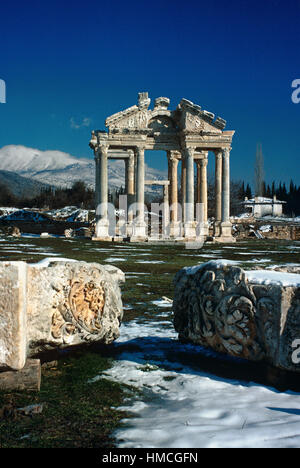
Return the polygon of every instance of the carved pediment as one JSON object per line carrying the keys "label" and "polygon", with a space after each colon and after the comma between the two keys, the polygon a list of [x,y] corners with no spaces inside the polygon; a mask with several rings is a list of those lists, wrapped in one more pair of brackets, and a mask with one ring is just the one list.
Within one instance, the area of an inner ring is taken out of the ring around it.
{"label": "carved pediment", "polygon": [[105,123],[109,130],[115,132],[121,131],[122,132],[126,130],[130,132],[137,131],[144,131],[152,133],[173,133],[181,130],[186,132],[199,134],[203,133],[212,134],[221,134],[227,122],[219,117],[215,118],[213,113],[201,109],[201,107],[186,99],[182,99],[176,110],[171,112],[168,108],[169,104],[169,99],[165,97],[155,98],[154,108],[152,111],[148,109],[150,104],[150,100],[147,92],[139,93],[138,100],[138,104],[130,107],[107,118]]}
{"label": "carved pediment", "polygon": [[149,111],[145,109],[140,109],[136,106],[132,106],[132,107],[126,110],[107,118],[105,123],[109,128],[111,130],[118,128],[118,129],[122,129],[126,128],[131,129],[146,129],[148,124],[149,118]]}
{"label": "carved pediment", "polygon": [[136,105],[130,107],[123,111],[117,113],[107,118],[105,124],[110,130],[127,128],[128,129],[146,129],[149,121],[151,111],[147,111],[151,101],[148,97],[148,93],[143,92],[138,94],[138,106]]}
{"label": "carved pediment", "polygon": [[177,109],[180,115],[180,125],[182,129],[191,132],[220,133],[221,133],[225,126],[227,122],[219,117],[215,120],[215,115],[212,113],[201,109],[201,107],[185,99],[182,99]]}

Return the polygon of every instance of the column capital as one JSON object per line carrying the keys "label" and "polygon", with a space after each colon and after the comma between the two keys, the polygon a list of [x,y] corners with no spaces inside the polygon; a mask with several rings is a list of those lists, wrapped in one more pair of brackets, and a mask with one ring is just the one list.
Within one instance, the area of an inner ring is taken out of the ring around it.
{"label": "column capital", "polygon": [[171,150],[167,151],[167,156],[168,160],[172,161],[173,162],[179,162],[179,160],[180,152],[175,150]]}
{"label": "column capital", "polygon": [[141,145],[136,145],[134,149],[137,154],[138,152],[138,154],[145,151],[146,147],[146,145],[144,144],[139,144]]}
{"label": "column capital", "polygon": [[185,157],[187,156],[190,157],[194,157],[195,149],[195,147],[187,147],[184,149]]}
{"label": "column capital", "polygon": [[214,150],[214,153],[216,158],[220,158],[222,157],[223,149],[224,148],[218,148]]}
{"label": "column capital", "polygon": [[98,144],[95,148],[94,152],[95,154],[95,159],[102,157],[107,157],[108,155],[108,153],[109,145],[103,144]]}
{"label": "column capital", "polygon": [[96,150],[98,141],[96,135],[95,136],[95,131],[92,131],[91,134],[91,139],[89,143],[90,148],[94,150],[95,153]]}
{"label": "column capital", "polygon": [[208,164],[208,158],[202,158],[204,159],[200,159],[196,162],[199,162],[199,165],[202,167],[206,167]]}
{"label": "column capital", "polygon": [[227,148],[229,147],[225,147],[223,148],[222,149],[222,154],[223,156],[227,156],[229,157],[230,152],[232,148],[231,147]]}

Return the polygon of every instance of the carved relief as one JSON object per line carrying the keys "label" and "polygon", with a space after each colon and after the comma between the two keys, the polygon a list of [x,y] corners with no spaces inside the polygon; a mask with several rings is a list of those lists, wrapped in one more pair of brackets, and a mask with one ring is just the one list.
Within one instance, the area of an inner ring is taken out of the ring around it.
{"label": "carved relief", "polygon": [[104,290],[102,286],[97,287],[92,280],[88,283],[83,283],[82,281],[74,280],[71,285],[71,288],[69,294],[69,302],[72,313],[76,323],[78,323],[88,331],[93,332],[99,330],[101,327],[101,318],[105,302]]}
{"label": "carved relief", "polygon": [[117,120],[110,125],[110,129],[118,128],[139,129],[143,129],[147,128],[148,120],[148,111],[146,110],[139,110],[139,111],[133,114],[132,114],[128,117]]}
{"label": "carved relief", "polygon": [[209,346],[218,351],[245,358],[257,360],[266,355],[270,356],[276,340],[276,328],[274,324],[274,306],[271,289],[265,286],[260,289],[260,294],[256,296],[257,290],[248,281],[243,270],[237,267],[230,267],[213,265],[210,261],[205,267],[199,269],[193,274],[185,274],[184,269],[177,274],[174,303],[174,324],[181,337],[205,346]]}
{"label": "carved relief", "polygon": [[204,121],[199,118],[198,116],[188,113],[186,115],[186,124],[185,126],[188,131],[200,131],[204,130]]}
{"label": "carved relief", "polygon": [[259,353],[259,348],[258,343],[255,342],[256,336],[256,325],[254,319],[255,310],[254,305],[250,299],[244,296],[235,295],[225,296],[217,307],[215,317],[216,329],[220,342],[220,350],[225,351],[237,356],[242,356],[246,358],[256,357]]}
{"label": "carved relief", "polygon": [[105,295],[104,284],[96,285],[94,281],[85,282],[81,278],[70,280],[70,286],[65,293],[65,300],[59,304],[52,316],[52,322],[51,333],[54,339],[61,339],[66,343],[69,341],[71,336],[77,333],[97,334],[102,329],[101,321],[105,304]]}

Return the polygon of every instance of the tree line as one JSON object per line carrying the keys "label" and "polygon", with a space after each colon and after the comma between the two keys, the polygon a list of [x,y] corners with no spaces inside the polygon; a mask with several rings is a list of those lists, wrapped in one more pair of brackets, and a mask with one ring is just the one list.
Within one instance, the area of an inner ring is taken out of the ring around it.
{"label": "tree line", "polygon": [[94,190],[86,186],[84,182],[79,180],[73,183],[72,187],[68,188],[55,188],[51,186],[41,189],[39,193],[30,197],[18,196],[14,195],[10,189],[5,184],[0,184],[0,206],[23,208],[25,207],[30,208],[57,209],[62,208],[65,206],[77,206],[78,208],[89,209],[94,209],[95,201],[95,195]]}
{"label": "tree line", "polygon": [[[38,194],[31,197],[17,196],[4,184],[0,184],[0,205],[2,206],[22,208],[26,207],[31,208],[58,209],[67,206],[74,206],[85,209],[95,209],[95,194],[94,190],[88,187],[84,181],[78,180],[69,188],[61,188],[47,187],[42,189]],[[278,200],[285,201],[284,210],[285,215],[296,216],[300,215],[300,186],[298,186],[291,180],[288,186],[284,183],[276,184],[274,180],[270,185],[262,181],[262,188],[260,193],[264,197],[271,198],[275,195]],[[231,181],[231,215],[240,214],[243,210],[241,203],[246,198],[251,199],[254,195],[250,186],[242,181]],[[209,216],[214,216],[214,183],[211,179],[208,183],[208,212]],[[107,199],[118,207],[118,201],[119,195],[125,194],[125,189],[121,187],[118,189],[110,190]],[[162,203],[163,199],[162,196],[158,196],[153,201]],[[147,205],[152,201],[147,197]]]}

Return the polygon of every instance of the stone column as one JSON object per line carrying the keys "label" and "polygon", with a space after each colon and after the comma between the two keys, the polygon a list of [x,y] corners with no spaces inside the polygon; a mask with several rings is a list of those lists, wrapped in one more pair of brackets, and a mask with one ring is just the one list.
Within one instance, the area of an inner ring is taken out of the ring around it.
{"label": "stone column", "polygon": [[205,153],[205,157],[202,159],[200,159],[200,195],[199,200],[201,201],[199,202],[203,204],[203,210],[204,220],[203,218],[204,223],[207,223],[207,163],[208,165],[207,153]]}
{"label": "stone column", "polygon": [[230,177],[229,162],[230,148],[223,148],[222,153],[222,211],[221,230],[221,234],[222,238],[232,238],[231,229],[231,223],[229,218],[230,214]]}
{"label": "stone column", "polygon": [[220,222],[222,218],[222,150],[219,150],[215,152],[215,219]]}
{"label": "stone column", "polygon": [[169,225],[170,221],[169,214],[170,213],[169,206],[169,183],[165,183],[163,186],[163,214],[162,233],[162,237],[164,238],[168,238],[169,236]]}
{"label": "stone column", "polygon": [[124,159],[125,167],[125,192],[127,195],[128,191],[128,159]]}
{"label": "stone column", "polygon": [[186,170],[185,157],[183,152],[182,151],[181,160],[181,197],[182,217],[182,221],[184,224],[185,214],[186,192]]}
{"label": "stone column", "polygon": [[200,164],[200,160],[198,159],[194,162],[196,162],[197,173],[196,184],[196,203],[200,203],[200,199],[201,197],[200,193],[201,179]]}
{"label": "stone column", "polygon": [[95,214],[96,219],[95,234],[95,240],[111,240],[109,233],[108,206],[108,173],[107,169],[108,161],[108,145],[99,145],[95,150],[96,174],[95,189],[96,187],[96,207]]}
{"label": "stone column", "polygon": [[128,216],[127,231],[127,235],[130,237],[132,233],[133,211],[131,207],[135,200],[135,168],[134,153],[131,149],[127,152],[129,156],[127,160],[127,178],[126,176],[127,182],[127,192],[126,190],[127,198],[127,206]]}
{"label": "stone column", "polygon": [[170,151],[168,155],[168,161],[170,169],[169,175],[170,185],[170,209],[171,207],[170,216],[170,237],[178,237],[179,235],[178,210],[178,160],[174,152]]}
{"label": "stone column", "polygon": [[144,147],[138,146],[135,151],[136,153],[136,160],[137,164],[136,169],[136,193],[137,213],[136,218],[134,224],[134,232],[131,241],[137,241],[146,240],[147,235],[146,230],[146,224],[144,220],[144,192],[145,172],[144,151]]}
{"label": "stone column", "polygon": [[203,158],[197,161],[197,174],[198,178],[197,182],[197,193],[198,191],[197,201],[199,200],[199,205],[198,209],[200,216],[200,225],[201,229],[199,230],[200,235],[208,236],[207,210],[207,170],[208,158],[207,160],[208,151],[203,153]]}
{"label": "stone column", "polygon": [[171,191],[172,182],[171,165],[171,161],[170,159],[171,155],[171,151],[167,151],[167,155],[168,169],[168,180],[170,183],[169,198],[169,202],[170,206],[172,204],[171,200],[171,196],[172,190]]}
{"label": "stone column", "polygon": [[186,202],[184,210],[185,211],[184,222],[184,237],[191,239],[194,239],[196,236],[195,224],[194,219],[194,148],[186,148],[185,151],[186,178]]}
{"label": "stone column", "polygon": [[95,214],[96,224],[97,226],[97,221],[99,221],[100,217],[98,213],[100,209],[101,208],[97,209],[100,204],[100,156],[97,150],[97,148],[96,147],[94,151],[95,169]]}
{"label": "stone column", "polygon": [[215,215],[214,232],[214,236],[220,236],[220,225],[222,218],[222,150],[216,150],[215,153]]}

